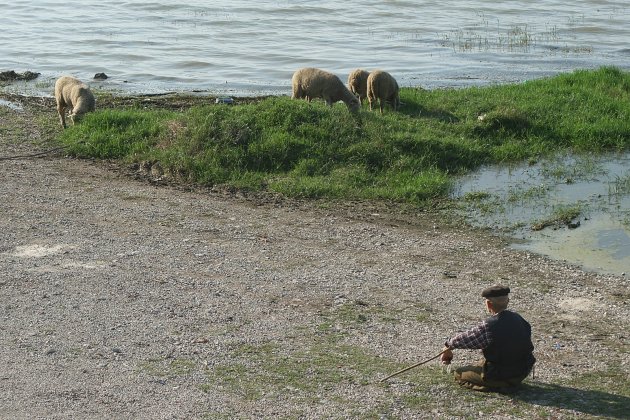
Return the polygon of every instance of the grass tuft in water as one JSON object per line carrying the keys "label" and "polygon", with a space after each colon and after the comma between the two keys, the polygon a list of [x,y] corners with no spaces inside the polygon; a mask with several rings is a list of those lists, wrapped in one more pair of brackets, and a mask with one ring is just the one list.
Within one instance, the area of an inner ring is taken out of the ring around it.
{"label": "grass tuft in water", "polygon": [[574,205],[560,205],[555,208],[551,216],[532,225],[532,230],[536,231],[544,229],[545,227],[554,226],[559,226],[563,225],[572,226],[572,222],[579,217],[583,210],[579,203]]}

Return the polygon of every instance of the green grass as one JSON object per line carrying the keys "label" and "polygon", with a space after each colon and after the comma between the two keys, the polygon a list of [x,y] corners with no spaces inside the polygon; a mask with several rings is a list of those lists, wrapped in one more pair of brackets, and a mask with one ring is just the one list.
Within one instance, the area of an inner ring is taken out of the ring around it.
{"label": "green grass", "polygon": [[280,193],[290,197],[394,200],[400,202],[419,203],[448,196],[455,176],[485,164],[538,159],[558,152],[589,153],[628,149],[630,145],[630,74],[615,68],[602,68],[594,71],[582,71],[514,85],[428,91],[410,88],[402,89],[401,97],[405,105],[397,112],[388,111],[383,115],[363,109],[356,115],[350,114],[342,103],[330,108],[319,102],[309,103],[278,97],[235,106],[209,105],[176,111],[132,108],[100,110],[89,115],[77,126],[64,131],[60,139],[77,156],[121,160],[125,162],[159,161],[167,177],[192,183]]}
{"label": "green grass", "polygon": [[609,189],[609,194],[611,195],[620,196],[630,194],[630,171],[624,175],[616,177],[612,185]]}
{"label": "green grass", "polygon": [[587,180],[599,175],[606,175],[605,171],[600,163],[596,162],[592,155],[582,155],[572,159],[560,159],[544,162],[541,171],[542,175],[548,178],[559,180],[568,184],[574,183],[583,180]]}
{"label": "green grass", "polygon": [[307,402],[317,398],[313,394],[317,395],[330,388],[343,384],[367,385],[382,371],[384,366],[391,368],[394,364],[368,353],[356,346],[339,344],[331,347],[323,340],[304,347],[287,352],[277,346],[266,344],[255,346],[248,345],[233,349],[232,355],[235,360],[230,363],[216,366],[206,372],[209,381],[201,386],[201,390],[210,390],[218,385],[229,390],[244,400],[253,401],[265,396],[270,399],[281,398],[283,394],[289,394],[298,401]]}
{"label": "green grass", "polygon": [[531,230],[541,230],[546,227],[551,226],[569,225],[572,221],[581,215],[583,211],[582,207],[578,203],[573,205],[559,205],[554,208],[552,214],[547,218],[534,223]]}

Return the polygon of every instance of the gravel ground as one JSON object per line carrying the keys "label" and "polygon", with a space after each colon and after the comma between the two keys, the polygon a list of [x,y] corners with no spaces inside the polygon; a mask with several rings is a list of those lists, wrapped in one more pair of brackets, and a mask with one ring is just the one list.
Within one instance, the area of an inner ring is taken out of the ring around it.
{"label": "gravel ground", "polygon": [[[378,385],[378,380],[392,371],[370,371],[365,382],[329,381],[321,391],[306,400],[300,390],[273,388],[279,392],[250,398],[216,372],[238,360],[247,368],[261,370],[261,360],[243,349],[262,349],[272,344],[273,361],[294,357],[312,344],[326,322],[332,330],[344,332],[329,350],[348,345],[398,368],[438,353],[446,337],[484,318],[480,289],[499,281],[512,287],[512,307],[532,323],[538,363],[534,383],[565,383],[574,377],[613,368],[628,372],[629,285],[627,278],[585,272],[576,267],[510,248],[501,237],[444,222],[438,213],[401,211],[394,205],[304,203],[254,199],[208,191],[192,191],[135,178],[101,163],[51,156],[0,161],[0,418],[255,418],[296,417],[311,418],[362,417],[361,411],[382,410],[387,418],[446,417],[439,407],[428,413],[399,401],[410,391],[410,376],[394,380],[390,386]],[[0,124],[20,134],[19,142],[5,129],[0,129],[0,158],[33,152],[44,135],[33,122],[38,109],[26,106],[21,110],[2,110]],[[459,351],[455,363],[474,361],[478,354]],[[361,322],[349,322],[342,317],[351,309]],[[576,415],[575,411],[558,409],[555,418]],[[52,110],[43,112],[46,118],[56,118]],[[619,399],[627,405],[630,394]]]}

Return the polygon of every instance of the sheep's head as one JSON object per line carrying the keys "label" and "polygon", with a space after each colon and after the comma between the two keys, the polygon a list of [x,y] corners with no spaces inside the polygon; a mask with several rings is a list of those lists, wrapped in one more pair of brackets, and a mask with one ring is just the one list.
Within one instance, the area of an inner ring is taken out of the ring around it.
{"label": "sheep's head", "polygon": [[359,108],[360,110],[361,104],[359,98],[355,96],[353,93],[352,97],[346,104],[349,110],[354,113],[354,112],[358,112]]}
{"label": "sheep's head", "polygon": [[71,120],[73,125],[81,120],[85,114],[85,112],[78,112],[74,113],[70,113],[69,116]]}
{"label": "sheep's head", "polygon": [[87,92],[80,96],[77,102],[72,111],[69,115],[71,119],[73,124],[80,121],[86,113],[95,111],[95,102],[94,98],[88,90]]}

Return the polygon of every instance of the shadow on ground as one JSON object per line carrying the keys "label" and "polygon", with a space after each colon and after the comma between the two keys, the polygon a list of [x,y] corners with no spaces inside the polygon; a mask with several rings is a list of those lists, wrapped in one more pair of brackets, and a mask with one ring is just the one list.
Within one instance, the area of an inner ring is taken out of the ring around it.
{"label": "shadow on ground", "polygon": [[429,109],[418,103],[405,102],[397,111],[401,113],[413,118],[424,118],[433,119],[448,123],[457,123],[461,120],[456,115],[447,111],[439,109]]}
{"label": "shadow on ground", "polygon": [[513,398],[521,401],[542,406],[573,410],[585,414],[597,416],[603,416],[615,419],[627,419],[630,412],[630,397],[600,391],[574,388],[555,384],[551,384],[536,382],[524,384],[519,392],[513,395]]}

